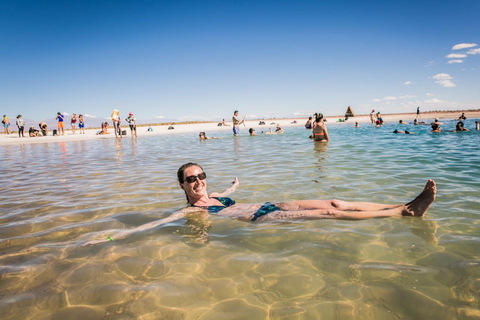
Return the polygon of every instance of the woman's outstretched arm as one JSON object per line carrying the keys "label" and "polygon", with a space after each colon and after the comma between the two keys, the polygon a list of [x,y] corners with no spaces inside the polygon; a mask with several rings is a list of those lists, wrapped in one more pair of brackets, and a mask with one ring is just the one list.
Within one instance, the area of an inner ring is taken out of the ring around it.
{"label": "woman's outstretched arm", "polygon": [[122,239],[126,237],[131,234],[141,231],[149,230],[154,228],[160,225],[172,222],[180,219],[184,217],[188,213],[196,211],[204,211],[204,209],[198,208],[187,208],[176,212],[169,216],[165,218],[148,223],[140,226],[133,229],[123,230],[117,233],[100,240],[93,240],[85,243],[81,246],[86,246],[115,240]]}
{"label": "woman's outstretched arm", "polygon": [[212,192],[209,196],[210,197],[221,197],[226,196],[234,192],[237,188],[239,184],[238,178],[236,176],[235,179],[230,187],[226,189],[221,193],[216,192]]}

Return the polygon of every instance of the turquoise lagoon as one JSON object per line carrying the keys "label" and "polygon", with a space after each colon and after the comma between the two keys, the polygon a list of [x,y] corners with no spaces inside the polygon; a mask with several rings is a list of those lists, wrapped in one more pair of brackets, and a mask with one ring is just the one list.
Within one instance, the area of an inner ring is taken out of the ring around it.
{"label": "turquoise lagoon", "polygon": [[[378,129],[366,124],[356,130],[352,124],[331,124],[329,128],[331,143],[314,143],[308,139],[309,132],[302,128],[290,128],[282,135],[249,137],[245,127],[238,138],[228,132],[206,133],[219,136],[217,140],[199,141],[196,133],[133,138],[3,146],[0,155],[3,180],[0,189],[0,319],[377,319],[478,319],[480,290],[480,169],[479,132],[431,134],[428,127],[386,125]],[[200,163],[208,174],[209,191],[222,191],[237,175],[241,185],[232,197],[238,202],[257,203],[303,199],[337,199],[395,204],[407,202],[420,193],[429,177],[438,183],[437,199],[425,218],[391,218],[360,221],[326,220],[267,223],[247,223],[213,215],[197,215],[119,240],[88,247],[80,247],[88,240],[104,238],[122,229],[129,229],[166,216],[185,206],[185,196],[176,181],[176,169],[189,160]],[[395,128],[416,131],[415,135],[392,134]],[[453,130],[453,121],[444,127]]]}

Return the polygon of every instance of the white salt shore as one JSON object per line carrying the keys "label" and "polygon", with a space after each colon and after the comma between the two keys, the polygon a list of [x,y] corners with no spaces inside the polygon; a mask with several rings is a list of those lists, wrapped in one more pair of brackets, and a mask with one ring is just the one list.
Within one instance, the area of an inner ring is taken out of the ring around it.
{"label": "white salt shore", "polygon": [[[73,135],[70,129],[65,130],[65,135],[53,136],[51,129],[57,128],[49,128],[48,136],[42,137],[28,137],[28,125],[25,132],[25,137],[19,138],[17,133],[7,135],[2,132],[0,135],[0,145],[8,145],[38,143],[75,141],[99,139],[115,139],[115,135],[113,130],[113,126],[110,126],[107,135],[97,135],[98,129],[86,129],[84,134],[79,134],[78,128]],[[227,123],[231,126],[219,126],[215,123],[173,124],[174,130],[168,130],[169,125],[161,125],[151,126],[152,132],[147,131],[148,127],[137,127],[137,133],[138,137],[147,136],[194,132],[206,132],[206,136],[214,136],[213,132],[224,131],[232,131],[231,121]],[[253,128],[257,131],[257,135],[261,131],[268,131],[269,127],[274,131],[277,124],[287,131],[289,127],[296,127],[303,126],[308,118],[298,118],[294,119],[270,119],[264,120],[266,125],[259,125],[259,120],[246,120],[245,126],[241,125],[240,128],[241,135],[248,135],[248,129]],[[436,118],[443,120],[451,120],[458,119],[462,112],[457,111],[443,111],[441,112],[433,112],[421,114],[419,121],[431,122]],[[327,121],[326,126],[341,125],[354,126],[355,122],[366,125],[370,123],[370,115],[361,115],[350,118],[347,122],[338,122],[339,117],[326,117]],[[401,119],[410,124],[416,117],[415,113],[409,114],[381,114],[385,123],[397,123]],[[480,118],[480,111],[465,111],[468,120]],[[127,130],[127,135],[122,137],[127,138],[131,137],[129,125],[123,125],[122,130]],[[11,124],[10,129],[15,130],[18,128]],[[471,131],[474,127],[466,125]]]}

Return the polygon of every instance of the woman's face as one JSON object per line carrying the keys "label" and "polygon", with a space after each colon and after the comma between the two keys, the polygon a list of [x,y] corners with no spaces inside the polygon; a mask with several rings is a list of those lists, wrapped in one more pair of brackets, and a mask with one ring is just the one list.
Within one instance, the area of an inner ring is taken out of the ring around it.
{"label": "woman's face", "polygon": [[[201,168],[196,166],[192,166],[187,168],[184,172],[184,182],[179,185],[186,193],[189,199],[193,200],[198,199],[206,195],[207,195],[207,183],[206,179],[202,180],[196,176],[204,172]],[[186,178],[189,177],[196,177],[195,181],[189,183]]]}

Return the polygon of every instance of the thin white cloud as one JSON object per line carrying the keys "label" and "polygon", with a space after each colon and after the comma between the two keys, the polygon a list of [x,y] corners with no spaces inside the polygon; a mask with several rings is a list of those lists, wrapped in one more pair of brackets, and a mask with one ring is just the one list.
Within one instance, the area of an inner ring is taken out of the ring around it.
{"label": "thin white cloud", "polygon": [[70,114],[66,112],[61,113],[65,116],[69,116]]}
{"label": "thin white cloud", "polygon": [[382,100],[378,99],[373,99],[368,101],[375,102],[379,102]]}
{"label": "thin white cloud", "polygon": [[387,96],[389,97],[385,97],[384,100],[395,100],[398,98],[391,96]]}
{"label": "thin white cloud", "polygon": [[426,96],[430,96],[428,97],[433,96],[435,95],[432,93],[426,93]]}
{"label": "thin white cloud", "polygon": [[461,59],[454,59],[456,60],[452,60],[448,61],[448,64],[459,63],[463,63],[463,60]]}
{"label": "thin white cloud", "polygon": [[440,73],[435,75],[434,74],[433,79],[437,80],[434,82],[437,83],[443,87],[446,88],[451,88],[456,87],[455,83],[453,83],[452,79],[454,78],[450,75],[446,73]]}
{"label": "thin white cloud", "polygon": [[467,54],[471,55],[475,55],[480,54],[480,48],[475,48],[477,49],[469,49],[471,50],[467,51]]}
{"label": "thin white cloud", "polygon": [[457,86],[451,80],[454,78],[449,75],[450,74],[443,73],[441,73],[431,77],[437,81],[434,82],[443,86],[448,88]]}
{"label": "thin white cloud", "polygon": [[457,50],[469,48],[475,47],[478,45],[475,43],[462,43],[460,44],[454,45],[452,48],[452,50]]}
{"label": "thin white cloud", "polygon": [[84,117],[91,118],[97,118],[97,117],[92,115],[86,114],[85,113]]}
{"label": "thin white cloud", "polygon": [[403,85],[409,85],[413,83],[411,81],[407,81],[403,83],[405,84]]}
{"label": "thin white cloud", "polygon": [[311,116],[316,112],[312,111],[304,111],[302,112],[296,112],[295,111],[294,116]]}
{"label": "thin white cloud", "polygon": [[159,119],[163,119],[166,117],[162,116],[157,116],[154,118]]}
{"label": "thin white cloud", "polygon": [[399,99],[405,99],[414,98],[417,96],[415,95],[403,95],[405,96],[400,96]]}
{"label": "thin white cloud", "polygon": [[428,104],[434,104],[443,103],[445,102],[441,100],[436,98],[431,98],[433,99],[423,101],[423,103]]}
{"label": "thin white cloud", "polygon": [[444,73],[440,73],[440,74],[435,75],[434,74],[433,79],[438,80],[450,80],[454,78],[452,77],[448,74]]}
{"label": "thin white cloud", "polygon": [[465,54],[457,54],[454,53],[447,55],[446,58],[464,58],[468,56]]}
{"label": "thin white cloud", "polygon": [[434,61],[428,61],[430,62],[426,65],[424,66],[426,67],[430,67],[434,65],[435,64]]}

